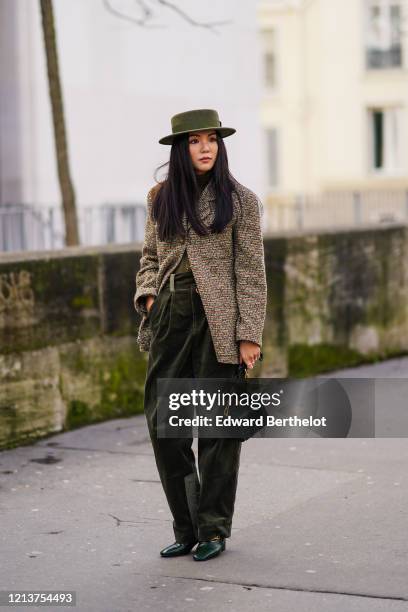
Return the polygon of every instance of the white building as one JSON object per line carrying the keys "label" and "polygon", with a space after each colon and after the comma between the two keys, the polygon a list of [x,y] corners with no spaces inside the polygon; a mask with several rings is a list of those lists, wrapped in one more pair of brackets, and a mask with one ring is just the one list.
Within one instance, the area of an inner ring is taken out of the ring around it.
{"label": "white building", "polygon": [[313,225],[401,219],[406,216],[408,184],[408,0],[264,0],[258,4],[258,19],[263,51],[264,92],[261,107],[261,120],[264,130],[264,141],[272,229],[295,226],[298,220],[292,213],[302,214],[303,225]]}
{"label": "white building", "polygon": [[[103,0],[54,0],[55,17],[72,177],[80,209],[87,205],[145,203],[147,191],[154,183],[154,169],[168,160],[170,148],[157,143],[160,137],[171,132],[170,118],[173,114],[194,108],[216,108],[224,125],[236,127],[236,134],[226,139],[231,171],[237,179],[263,197],[264,185],[259,109],[261,98],[260,51],[258,44],[255,1],[251,0],[225,0],[219,3],[187,2],[180,0],[176,3],[198,22],[228,22],[211,30],[191,25],[174,12],[154,6],[155,16],[150,27],[140,27],[131,21],[115,16],[108,11]],[[40,205],[56,205],[60,203],[39,4],[37,0],[0,0],[0,204],[17,203]],[[140,18],[134,0],[109,0],[109,4],[132,18]]]}

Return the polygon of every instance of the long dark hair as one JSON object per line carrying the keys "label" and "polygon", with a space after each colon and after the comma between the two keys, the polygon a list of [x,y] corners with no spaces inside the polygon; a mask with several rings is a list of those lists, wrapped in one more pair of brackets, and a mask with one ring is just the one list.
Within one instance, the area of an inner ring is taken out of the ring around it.
{"label": "long dark hair", "polygon": [[200,195],[200,191],[196,178],[196,174],[189,151],[189,134],[180,135],[175,138],[171,147],[170,160],[156,169],[155,180],[158,170],[169,164],[168,173],[166,179],[158,185],[152,208],[152,217],[157,223],[157,231],[159,240],[164,241],[170,240],[178,235],[184,236],[185,232],[182,222],[182,215],[185,211],[187,218],[198,235],[206,235],[210,232],[221,233],[233,217],[233,208],[232,193],[234,189],[233,177],[229,170],[227,153],[223,139],[217,131],[218,152],[215,163],[210,172],[216,195],[215,218],[209,229],[202,223],[197,215],[196,204]]}

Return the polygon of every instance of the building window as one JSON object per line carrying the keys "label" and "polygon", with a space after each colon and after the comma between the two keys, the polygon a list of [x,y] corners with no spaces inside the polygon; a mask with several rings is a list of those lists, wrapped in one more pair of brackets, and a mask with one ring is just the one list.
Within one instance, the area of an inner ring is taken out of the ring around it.
{"label": "building window", "polygon": [[262,38],[263,66],[263,74],[265,86],[270,89],[276,88],[277,82],[277,65],[276,42],[276,32],[274,28],[267,28],[267,29],[262,30],[261,40]]}
{"label": "building window", "polygon": [[400,145],[398,135],[401,132],[400,127],[400,109],[396,108],[377,108],[369,110],[369,132],[370,136],[369,140],[371,167],[372,171],[388,174],[399,170],[401,166],[400,153]]}
{"label": "building window", "polygon": [[276,128],[267,128],[265,133],[266,135],[266,150],[267,170],[267,174],[268,186],[271,188],[277,188],[279,181],[278,149],[278,133]]}
{"label": "building window", "polygon": [[365,0],[367,13],[366,52],[366,65],[368,69],[378,69],[402,67],[402,17],[401,2],[396,0]]}

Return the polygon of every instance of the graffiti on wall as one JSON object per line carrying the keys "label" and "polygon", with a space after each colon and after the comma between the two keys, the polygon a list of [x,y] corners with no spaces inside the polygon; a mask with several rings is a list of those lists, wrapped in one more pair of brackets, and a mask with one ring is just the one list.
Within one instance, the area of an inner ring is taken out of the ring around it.
{"label": "graffiti on wall", "polygon": [[31,273],[26,270],[21,270],[17,272],[11,272],[0,274],[0,314],[11,313],[17,314],[18,312],[27,314],[32,312],[34,308],[35,300],[34,292],[31,285]]}

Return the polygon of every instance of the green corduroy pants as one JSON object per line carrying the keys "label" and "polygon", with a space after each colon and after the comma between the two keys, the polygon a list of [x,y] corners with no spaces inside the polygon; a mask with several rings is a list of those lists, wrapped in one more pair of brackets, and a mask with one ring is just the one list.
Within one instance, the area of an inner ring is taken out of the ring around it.
{"label": "green corduroy pants", "polygon": [[149,312],[152,334],[145,385],[144,409],[159,475],[173,518],[173,527],[176,541],[182,543],[208,540],[215,536],[230,537],[237,485],[242,441],[238,439],[224,438],[198,438],[198,474],[191,438],[158,438],[157,433],[157,391],[156,384],[158,378],[231,378],[236,374],[237,364],[221,363],[217,360],[204,308],[196,286],[192,270],[184,272],[176,272],[166,283],[156,298]]}

